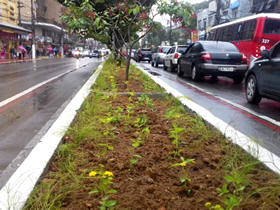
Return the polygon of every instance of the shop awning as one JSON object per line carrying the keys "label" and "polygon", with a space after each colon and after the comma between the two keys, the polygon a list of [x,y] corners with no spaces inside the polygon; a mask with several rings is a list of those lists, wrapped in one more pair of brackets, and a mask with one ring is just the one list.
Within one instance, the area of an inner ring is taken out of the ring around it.
{"label": "shop awning", "polygon": [[[59,26],[58,26],[54,24],[42,22],[35,22],[34,25],[35,23],[35,27],[39,27],[46,28],[53,31],[61,32],[63,30],[64,32],[68,32],[67,31]],[[32,23],[31,22],[23,21],[22,20],[22,24],[25,25],[31,26]]]}
{"label": "shop awning", "polygon": [[22,27],[14,25],[8,23],[0,22],[0,30],[2,30],[6,32],[15,33],[22,34],[31,33],[31,31]]}

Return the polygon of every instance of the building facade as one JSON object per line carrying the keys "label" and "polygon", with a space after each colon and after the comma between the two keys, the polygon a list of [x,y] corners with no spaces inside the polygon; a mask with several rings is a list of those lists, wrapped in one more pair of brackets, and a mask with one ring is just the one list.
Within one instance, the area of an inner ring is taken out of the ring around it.
{"label": "building facade", "polygon": [[0,0],[0,53],[1,59],[12,59],[16,57],[18,49],[18,47],[20,44],[20,36],[29,33],[30,31],[25,29],[22,27],[18,26],[18,9],[19,5],[17,0]]}
{"label": "building facade", "polygon": [[[60,19],[61,13],[63,6],[55,0],[34,0],[34,11],[33,9],[34,17],[34,24],[36,47],[36,55],[47,55],[48,51],[47,49],[51,47],[56,49],[63,53],[63,51],[68,49],[68,46],[71,42],[65,30],[62,26]],[[32,20],[31,5],[31,1],[26,1],[21,0],[23,5],[21,9],[21,20],[20,22],[22,26],[32,31]],[[24,42],[29,48],[31,44],[31,40],[32,36],[28,35],[29,36],[24,36]]]}

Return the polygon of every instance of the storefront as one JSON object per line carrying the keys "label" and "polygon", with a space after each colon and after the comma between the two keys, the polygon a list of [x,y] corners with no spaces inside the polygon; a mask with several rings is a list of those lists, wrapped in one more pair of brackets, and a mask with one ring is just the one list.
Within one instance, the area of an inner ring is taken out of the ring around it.
{"label": "storefront", "polygon": [[0,55],[1,59],[11,59],[16,58],[18,47],[20,43],[20,36],[31,32],[21,27],[6,23],[0,23]]}

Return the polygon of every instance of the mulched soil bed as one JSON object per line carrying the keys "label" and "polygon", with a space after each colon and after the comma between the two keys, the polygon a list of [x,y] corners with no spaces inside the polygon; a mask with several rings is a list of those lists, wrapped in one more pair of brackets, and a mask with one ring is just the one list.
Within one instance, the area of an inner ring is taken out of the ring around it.
{"label": "mulched soil bed", "polygon": [[[115,97],[104,94],[92,93],[88,100],[89,104],[94,104],[97,97],[102,105],[99,109],[104,109],[102,113],[98,113],[96,117],[90,115],[88,123],[95,120],[98,127],[90,127],[95,130],[96,135],[79,134],[79,140],[73,133],[74,128],[82,126],[82,113],[78,116],[63,141],[65,145],[72,145],[71,151],[60,149],[27,204],[25,209],[41,209],[45,208],[70,209],[99,209],[104,194],[98,193],[88,194],[98,183],[98,179],[93,179],[88,176],[90,171],[106,170],[114,173],[112,184],[109,186],[118,192],[109,195],[110,199],[118,201],[111,209],[129,209],[138,210],[149,209],[153,210],[194,209],[206,209],[205,204],[210,201],[212,207],[217,204],[224,208],[223,197],[217,192],[216,188],[221,188],[226,183],[224,176],[229,175],[235,168],[241,175],[245,173],[244,183],[245,189],[238,193],[242,199],[239,206],[233,209],[280,209],[280,193],[278,177],[266,169],[236,146],[230,144],[219,133],[203,123],[201,119],[187,112],[177,111],[178,117],[166,117],[171,108],[179,106],[177,101],[163,94],[162,98],[151,98],[153,106],[147,106],[147,104],[139,104],[139,99],[133,93],[125,95],[118,95],[117,92],[159,92],[159,88],[148,88],[142,83],[143,76],[133,68],[127,88],[123,85],[119,85]],[[106,117],[110,111],[121,110],[124,117],[128,110],[128,104],[134,105],[129,124],[123,118],[118,122],[103,124],[99,122],[101,117]],[[180,155],[174,155],[176,148],[170,136],[170,130],[174,129],[174,124],[184,129],[180,134]],[[134,140],[138,138],[141,131],[145,126],[149,128],[150,132],[147,136],[146,140],[137,147],[132,146]],[[125,72],[123,67],[114,72],[114,83],[123,84]],[[194,159],[194,163],[190,163],[183,167],[171,167],[172,164],[181,162],[180,157],[187,159]],[[144,127],[140,127],[136,125],[137,118],[145,115],[147,120]],[[180,181],[181,176],[188,177],[189,181],[184,186]],[[102,92],[111,91],[113,87],[93,89]],[[245,170],[239,170],[249,163],[254,163],[252,168]],[[135,154],[139,155],[137,162],[131,164],[131,160]],[[228,183],[228,190],[234,192],[234,187]],[[104,148],[104,144],[110,145],[110,149]],[[110,78],[104,79],[110,84]],[[272,188],[265,189],[268,185]],[[82,111],[86,109],[84,104]],[[98,112],[93,110],[92,114]]]}

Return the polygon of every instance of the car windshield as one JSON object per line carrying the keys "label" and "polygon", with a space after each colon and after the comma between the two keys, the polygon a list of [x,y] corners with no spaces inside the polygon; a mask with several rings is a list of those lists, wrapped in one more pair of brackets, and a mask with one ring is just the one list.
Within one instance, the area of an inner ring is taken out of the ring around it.
{"label": "car windshield", "polygon": [[233,44],[225,42],[204,42],[206,43],[202,43],[203,47],[206,51],[219,52],[239,52],[238,50]]}
{"label": "car windshield", "polygon": [[181,53],[181,54],[185,52],[188,47],[186,46],[178,46],[177,52]]}
{"label": "car windshield", "polygon": [[97,53],[98,53],[98,50],[95,50],[92,52]]}
{"label": "car windshield", "polygon": [[266,34],[280,34],[280,20],[272,19],[267,19],[265,22],[264,30],[263,33]]}
{"label": "car windshield", "polygon": [[162,49],[162,53],[163,53],[167,54],[170,48],[171,47],[163,47]]}

